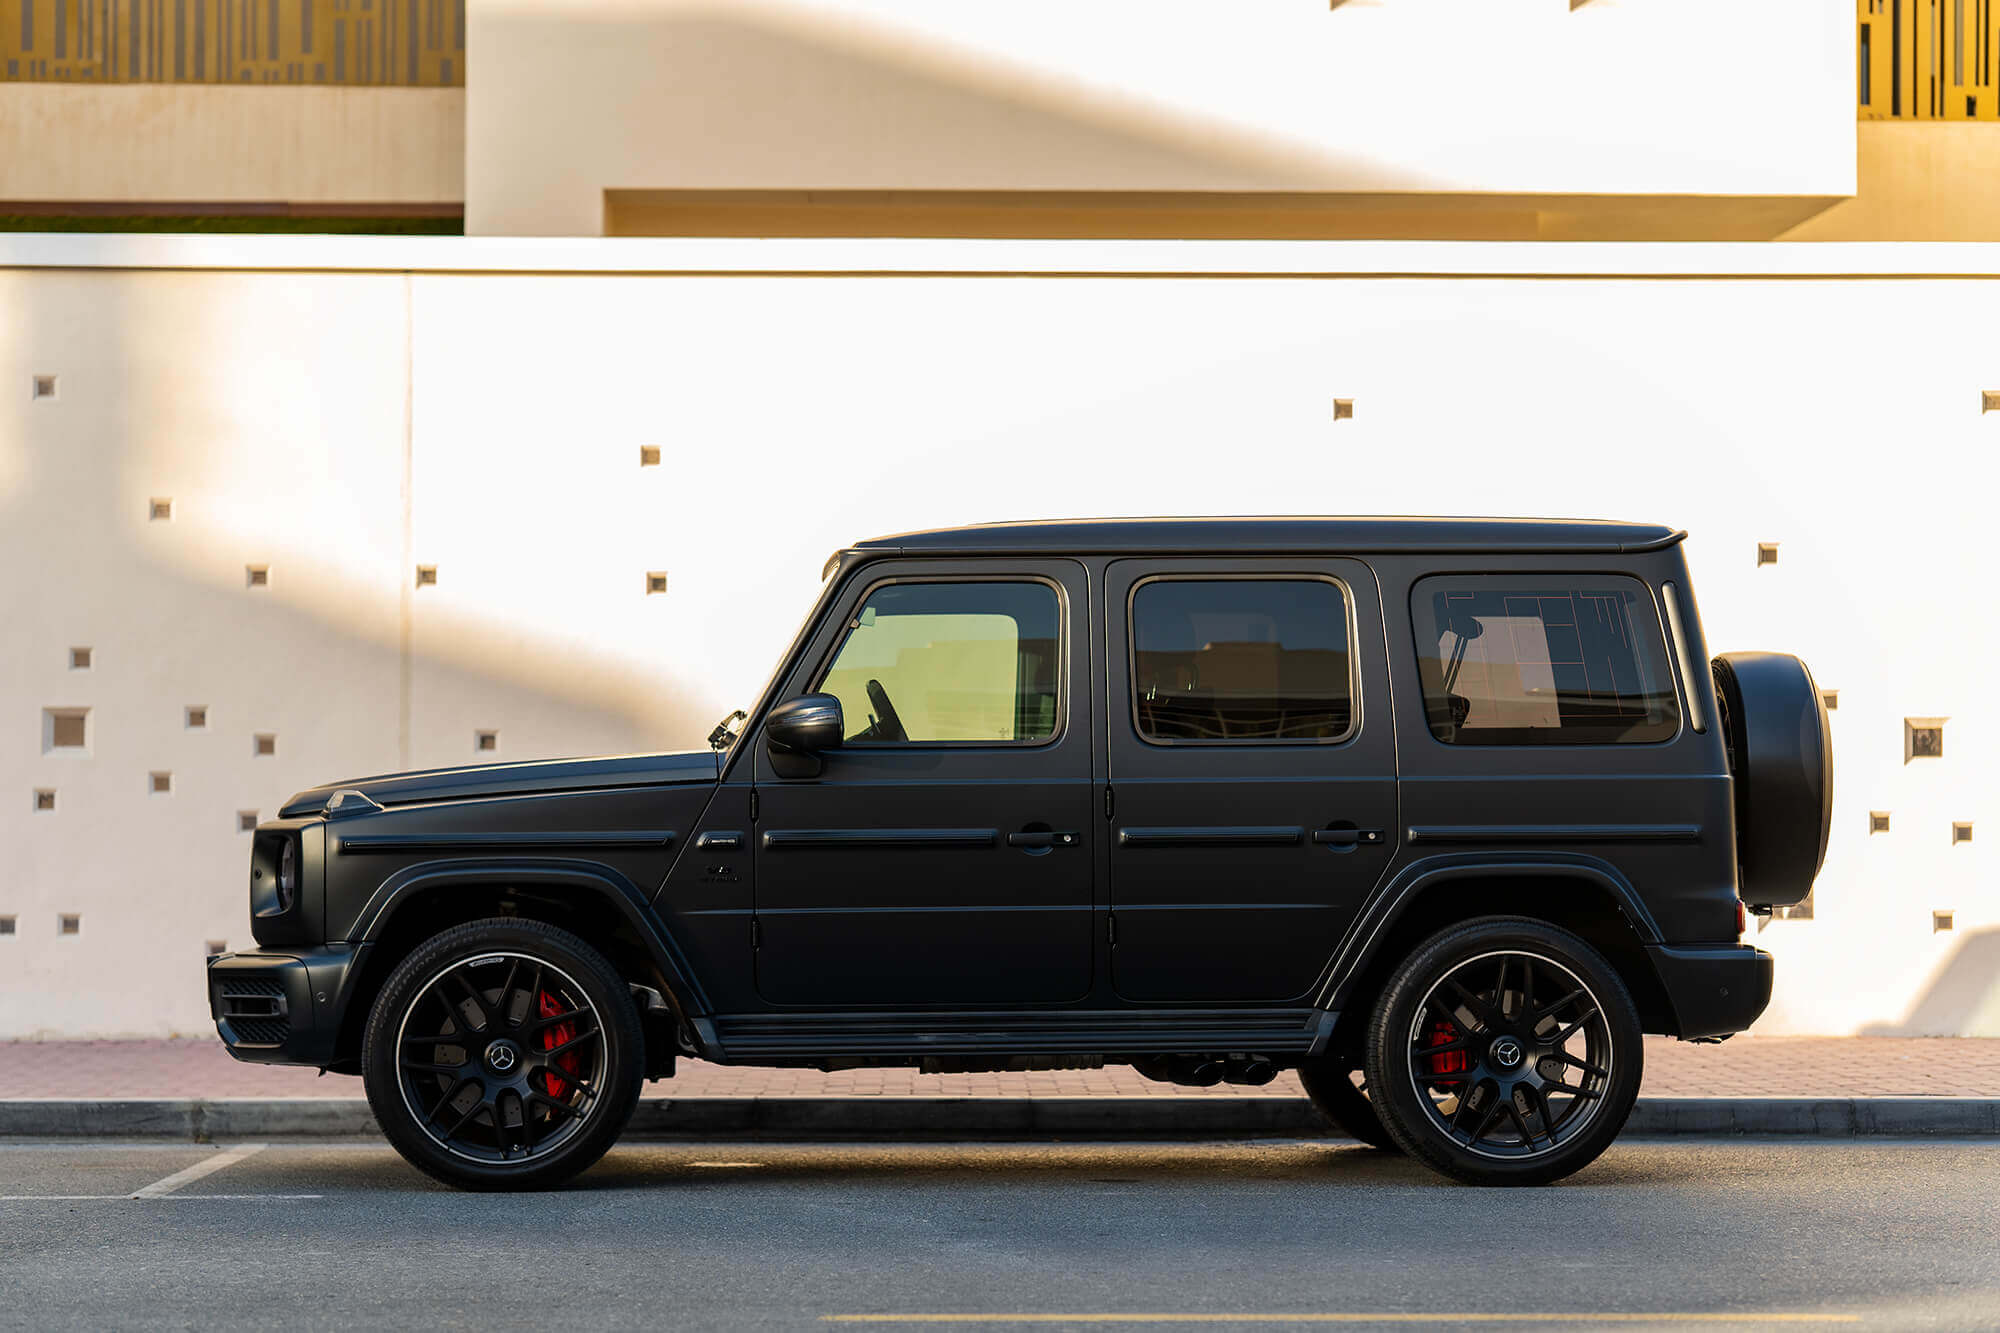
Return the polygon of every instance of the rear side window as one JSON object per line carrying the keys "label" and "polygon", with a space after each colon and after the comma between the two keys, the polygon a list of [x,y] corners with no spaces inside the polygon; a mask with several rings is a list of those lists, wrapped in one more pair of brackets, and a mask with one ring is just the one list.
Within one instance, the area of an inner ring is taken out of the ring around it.
{"label": "rear side window", "polygon": [[1342,740],[1353,728],[1353,703],[1348,646],[1348,614],[1343,588],[1324,579],[1171,579],[1146,580],[1135,589],[1131,603],[1132,677],[1135,721],[1142,738],[1159,743]]}
{"label": "rear side window", "polygon": [[1651,596],[1637,579],[1612,576],[1484,575],[1432,577],[1418,581],[1412,593],[1412,615],[1429,728],[1440,741],[1458,745],[1614,744],[1670,740],[1678,730],[1678,709]]}

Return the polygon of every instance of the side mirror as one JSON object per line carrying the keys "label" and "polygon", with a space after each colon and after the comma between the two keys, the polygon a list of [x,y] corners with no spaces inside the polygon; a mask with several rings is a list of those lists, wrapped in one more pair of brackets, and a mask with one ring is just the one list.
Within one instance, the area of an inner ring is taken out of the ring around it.
{"label": "side mirror", "polygon": [[820,771],[819,752],[841,747],[845,730],[842,706],[838,697],[828,694],[805,694],[775,706],[765,721],[765,736],[774,767],[780,777],[817,777]]}

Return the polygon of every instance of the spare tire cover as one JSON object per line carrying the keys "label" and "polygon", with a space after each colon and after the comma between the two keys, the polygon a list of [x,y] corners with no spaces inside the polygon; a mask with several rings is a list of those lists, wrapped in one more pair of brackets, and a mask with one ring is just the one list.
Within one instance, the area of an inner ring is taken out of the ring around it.
{"label": "spare tire cover", "polygon": [[1712,663],[1723,734],[1728,748],[1734,785],[1740,897],[1753,906],[1792,906],[1805,900],[1824,861],[1830,831],[1832,762],[1828,721],[1822,698],[1804,662],[1779,652],[1726,653]]}

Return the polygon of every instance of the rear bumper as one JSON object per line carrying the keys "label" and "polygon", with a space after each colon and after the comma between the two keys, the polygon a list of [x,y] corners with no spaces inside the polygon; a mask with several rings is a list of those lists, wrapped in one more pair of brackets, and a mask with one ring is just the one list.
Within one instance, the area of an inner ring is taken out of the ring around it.
{"label": "rear bumper", "polygon": [[219,1035],[233,1057],[247,1062],[325,1066],[333,1061],[340,1003],[355,956],[352,946],[343,945],[286,952],[261,951],[216,955],[207,960],[206,972],[211,1011]]}
{"label": "rear bumper", "polygon": [[1773,956],[1751,946],[1739,945],[1648,946],[1648,951],[1674,1011],[1678,1029],[1676,1035],[1685,1039],[1726,1036],[1747,1029],[1768,1005],[1773,990]]}

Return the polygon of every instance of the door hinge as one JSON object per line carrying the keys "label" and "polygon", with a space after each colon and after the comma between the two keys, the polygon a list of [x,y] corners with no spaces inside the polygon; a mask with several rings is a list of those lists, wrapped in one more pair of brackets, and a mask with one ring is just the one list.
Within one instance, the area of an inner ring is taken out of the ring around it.
{"label": "door hinge", "polygon": [[757,820],[759,809],[759,796],[757,791],[754,787],[749,794],[749,819],[753,823]]}
{"label": "door hinge", "polygon": [[1116,942],[1116,935],[1115,914],[1107,914],[1107,931],[1108,943],[1115,946]]}
{"label": "door hinge", "polygon": [[759,920],[753,916],[750,922],[750,930],[751,942],[753,950],[761,947],[761,926]]}
{"label": "door hinge", "polygon": [[1104,817],[1108,821],[1114,818],[1115,806],[1115,790],[1107,784],[1104,794]]}

